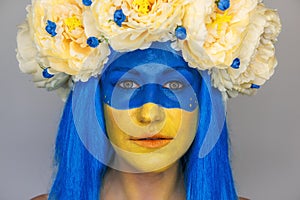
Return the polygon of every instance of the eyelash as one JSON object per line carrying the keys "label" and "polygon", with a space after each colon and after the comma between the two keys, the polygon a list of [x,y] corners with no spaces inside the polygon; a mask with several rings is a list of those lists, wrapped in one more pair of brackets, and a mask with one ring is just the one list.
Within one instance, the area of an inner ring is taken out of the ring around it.
{"label": "eyelash", "polygon": [[[131,80],[125,80],[123,81],[119,81],[121,82],[117,83],[118,86],[124,89],[135,89],[140,87],[140,85],[135,82]],[[183,88],[184,86],[184,84],[182,82],[178,81],[170,81],[166,83],[162,86],[165,88],[167,88],[173,90],[179,90]],[[173,89],[171,84],[175,84],[173,83],[178,84],[178,87]],[[125,85],[126,83],[130,83],[129,87]]]}
{"label": "eyelash", "polygon": [[[166,85],[165,83],[163,87],[168,88],[172,90],[179,90],[183,88],[184,86],[185,85],[181,82],[179,81],[170,81],[166,83]],[[178,84],[178,88],[172,88],[172,84],[175,84],[173,83]],[[169,86],[166,86],[167,85]]]}
{"label": "eyelash", "polygon": [[[133,81],[129,80],[123,80],[125,81],[121,81],[117,83],[118,86],[124,89],[135,89],[139,87],[140,87],[140,85]],[[132,83],[132,86],[135,86],[133,87],[127,87],[123,84],[127,84],[125,83]]]}

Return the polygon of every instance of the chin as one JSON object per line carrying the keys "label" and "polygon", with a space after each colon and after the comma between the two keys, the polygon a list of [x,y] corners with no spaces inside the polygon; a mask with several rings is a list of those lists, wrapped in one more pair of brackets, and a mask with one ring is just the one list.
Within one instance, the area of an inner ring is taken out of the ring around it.
{"label": "chin", "polygon": [[114,145],[115,152],[116,152],[113,160],[112,167],[120,171],[134,173],[162,172],[166,170],[175,164],[182,157],[189,147],[191,143],[187,143],[184,147],[183,145],[182,148],[178,148],[178,144],[174,140],[174,143],[168,145],[155,151],[147,153],[135,153],[123,150],[119,148]]}

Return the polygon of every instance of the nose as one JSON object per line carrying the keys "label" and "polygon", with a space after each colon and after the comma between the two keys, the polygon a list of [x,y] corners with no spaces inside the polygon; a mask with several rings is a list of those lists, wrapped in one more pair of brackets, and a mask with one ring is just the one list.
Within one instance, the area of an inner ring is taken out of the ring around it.
{"label": "nose", "polygon": [[136,118],[137,122],[141,125],[148,125],[152,123],[158,123],[164,121],[165,117],[165,113],[162,107],[161,108],[158,104],[150,103],[145,103],[147,104],[143,104],[139,109],[138,107],[136,114]]}

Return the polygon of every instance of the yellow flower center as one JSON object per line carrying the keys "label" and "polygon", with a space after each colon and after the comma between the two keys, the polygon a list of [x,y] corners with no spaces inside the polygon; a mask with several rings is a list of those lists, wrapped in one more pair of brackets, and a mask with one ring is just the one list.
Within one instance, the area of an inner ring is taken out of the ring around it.
{"label": "yellow flower center", "polygon": [[68,27],[69,31],[72,31],[78,27],[82,27],[82,23],[81,22],[77,17],[73,16],[73,17],[66,18],[64,21],[65,25]]}
{"label": "yellow flower center", "polygon": [[223,14],[221,13],[222,14],[218,13],[216,14],[216,18],[211,25],[212,26],[214,27],[217,26],[218,35],[222,30],[222,28],[224,24],[229,23],[230,23],[230,22],[232,18],[232,16],[228,15],[228,13],[226,10]]}
{"label": "yellow flower center", "polygon": [[132,5],[135,6],[135,10],[138,10],[136,11],[142,14],[148,14],[150,12],[152,4],[151,3],[149,0],[133,0]]}

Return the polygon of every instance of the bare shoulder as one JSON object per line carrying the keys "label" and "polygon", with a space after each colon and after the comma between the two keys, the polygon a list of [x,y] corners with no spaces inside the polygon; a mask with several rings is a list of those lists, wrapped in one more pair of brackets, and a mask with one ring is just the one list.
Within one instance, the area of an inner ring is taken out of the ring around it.
{"label": "bare shoulder", "polygon": [[48,199],[48,195],[47,194],[44,194],[37,196],[31,199],[32,200],[47,200]]}
{"label": "bare shoulder", "polygon": [[239,200],[249,200],[251,199],[240,197],[239,196]]}

